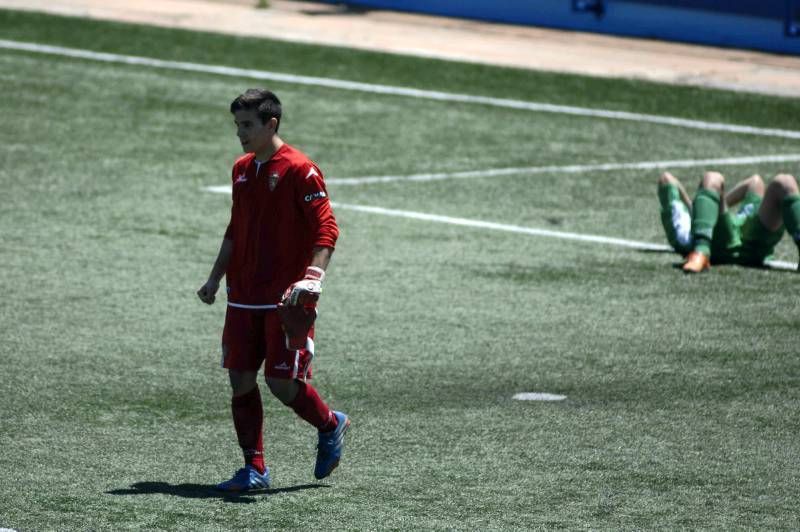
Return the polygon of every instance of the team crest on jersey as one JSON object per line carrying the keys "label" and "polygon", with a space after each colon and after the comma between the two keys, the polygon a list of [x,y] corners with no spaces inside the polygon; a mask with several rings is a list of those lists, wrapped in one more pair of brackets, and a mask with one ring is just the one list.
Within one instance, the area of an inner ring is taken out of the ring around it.
{"label": "team crest on jersey", "polygon": [[279,174],[276,172],[274,172],[268,175],[268,181],[269,191],[273,191],[276,187],[280,178]]}

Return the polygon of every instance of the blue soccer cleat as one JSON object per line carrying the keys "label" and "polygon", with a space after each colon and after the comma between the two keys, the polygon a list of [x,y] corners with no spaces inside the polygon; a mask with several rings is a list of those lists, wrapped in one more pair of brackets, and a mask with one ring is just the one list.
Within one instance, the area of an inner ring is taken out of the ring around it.
{"label": "blue soccer cleat", "polygon": [[341,412],[335,411],[332,413],[336,416],[338,423],[337,428],[327,433],[320,432],[319,437],[318,450],[314,475],[318,479],[323,479],[330,475],[334,469],[338,466],[342,453],[344,445],[344,436],[350,425],[350,421],[347,415]]}
{"label": "blue soccer cleat", "polygon": [[266,489],[270,487],[270,477],[269,468],[266,468],[263,475],[258,472],[252,465],[247,465],[238,470],[231,479],[215,486],[217,490],[229,492],[244,492],[256,490]]}

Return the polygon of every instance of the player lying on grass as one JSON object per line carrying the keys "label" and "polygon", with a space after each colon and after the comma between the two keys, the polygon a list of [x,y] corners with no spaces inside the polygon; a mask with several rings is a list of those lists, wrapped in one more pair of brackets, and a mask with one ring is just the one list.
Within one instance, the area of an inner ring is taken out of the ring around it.
{"label": "player lying on grass", "polygon": [[[717,172],[705,172],[693,202],[679,180],[668,172],[664,172],[658,180],[658,195],[661,207],[661,219],[670,245],[686,258],[682,268],[685,273],[698,273],[709,269],[712,263],[734,263],[760,267],[773,253],[775,247],[782,237],[785,227],[800,250],[800,198],[796,178],[787,174],[779,174],[766,186],[761,177],[756,174],[739,183],[725,194],[725,177]],[[734,212],[729,209],[737,204],[739,208]]]}
{"label": "player lying on grass", "polygon": [[270,475],[264,459],[262,401],[257,383],[258,373],[263,365],[267,385],[273,395],[318,430],[318,449],[314,476],[319,479],[327,477],[338,464],[343,448],[343,437],[351,422],[345,414],[331,410],[308,381],[311,377],[311,361],[314,355],[313,326],[321,285],[339,232],[319,168],[301,152],[283,141],[278,135],[282,111],[280,101],[272,92],[251,88],[230,104],[240,142],[246,154],[235,162],[232,174],[232,204],[231,217],[218,255],[208,280],[198,292],[199,299],[208,304],[213,304],[222,276],[226,277],[228,303],[222,339],[222,366],[228,369],[232,393],[231,406],[234,426],[246,464],[229,480],[216,486],[221,490],[238,492],[270,487]]}

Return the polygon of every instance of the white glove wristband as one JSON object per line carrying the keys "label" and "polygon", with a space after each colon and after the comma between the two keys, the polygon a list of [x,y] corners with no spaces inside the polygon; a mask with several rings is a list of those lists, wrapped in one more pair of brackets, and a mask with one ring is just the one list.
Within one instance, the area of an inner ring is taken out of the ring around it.
{"label": "white glove wristband", "polygon": [[305,273],[304,279],[310,279],[317,280],[321,283],[324,279],[325,275],[325,271],[318,267],[312,266],[308,266]]}

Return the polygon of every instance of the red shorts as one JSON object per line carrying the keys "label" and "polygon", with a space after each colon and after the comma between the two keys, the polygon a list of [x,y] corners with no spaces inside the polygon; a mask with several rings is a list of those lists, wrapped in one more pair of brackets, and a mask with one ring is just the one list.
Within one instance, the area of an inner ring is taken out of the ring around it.
{"label": "red shorts", "polygon": [[309,331],[306,349],[296,350],[287,350],[285,336],[276,310],[246,309],[228,306],[222,339],[222,367],[238,371],[259,371],[265,360],[265,377],[306,380],[311,378],[311,362],[313,358],[313,344],[314,328]]}

